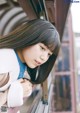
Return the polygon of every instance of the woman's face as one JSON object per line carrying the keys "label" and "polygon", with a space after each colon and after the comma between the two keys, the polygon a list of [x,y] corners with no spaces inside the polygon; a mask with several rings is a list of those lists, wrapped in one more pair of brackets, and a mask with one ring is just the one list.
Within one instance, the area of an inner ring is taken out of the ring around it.
{"label": "woman's face", "polygon": [[29,47],[24,48],[22,51],[22,56],[24,60],[24,61],[30,68],[34,68],[41,65],[47,61],[52,54],[52,52],[47,48],[48,47],[43,44],[43,43],[40,43],[33,45]]}

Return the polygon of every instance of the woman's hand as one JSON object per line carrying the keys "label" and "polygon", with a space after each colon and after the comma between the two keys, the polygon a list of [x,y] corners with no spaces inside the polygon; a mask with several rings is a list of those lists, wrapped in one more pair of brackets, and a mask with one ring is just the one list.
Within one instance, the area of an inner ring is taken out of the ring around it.
{"label": "woman's hand", "polygon": [[[17,80],[21,83],[23,90],[23,97],[29,97],[31,95],[32,91],[32,85],[28,80],[24,79],[21,79]],[[7,90],[3,92],[0,92],[0,107],[6,103],[7,99],[8,90]]]}
{"label": "woman's hand", "polygon": [[32,86],[31,82],[27,81],[29,80],[23,79],[19,79],[19,81],[21,84],[23,88],[23,97],[27,97],[31,95],[32,91]]}

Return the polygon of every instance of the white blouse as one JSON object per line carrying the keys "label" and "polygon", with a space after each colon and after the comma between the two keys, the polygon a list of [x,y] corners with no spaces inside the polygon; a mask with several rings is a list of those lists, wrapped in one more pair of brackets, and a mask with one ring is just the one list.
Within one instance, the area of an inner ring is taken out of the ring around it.
{"label": "white blouse", "polygon": [[[0,92],[3,91],[5,91],[9,86],[9,89],[7,99],[7,103],[8,107],[14,107],[19,106],[23,104],[23,89],[21,83],[18,82],[17,79],[19,75],[20,69],[16,54],[15,55],[15,51],[12,49],[0,49],[0,76],[5,73],[9,73],[9,80],[7,84],[1,87],[0,88]],[[21,93],[18,93],[19,92]]]}

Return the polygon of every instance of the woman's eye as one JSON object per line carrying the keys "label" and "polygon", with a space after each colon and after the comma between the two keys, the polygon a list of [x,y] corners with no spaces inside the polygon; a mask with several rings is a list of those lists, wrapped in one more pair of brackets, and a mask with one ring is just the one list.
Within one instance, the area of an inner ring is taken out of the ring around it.
{"label": "woman's eye", "polygon": [[52,54],[48,54],[48,57],[52,56],[50,55]]}
{"label": "woman's eye", "polygon": [[46,51],[45,50],[45,48],[41,46],[40,46],[42,50]]}

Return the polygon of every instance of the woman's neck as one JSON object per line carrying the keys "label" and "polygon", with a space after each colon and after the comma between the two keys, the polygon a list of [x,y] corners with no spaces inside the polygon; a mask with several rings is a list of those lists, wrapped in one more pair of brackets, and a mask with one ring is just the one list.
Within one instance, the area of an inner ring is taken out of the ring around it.
{"label": "woman's neck", "polygon": [[20,59],[24,64],[25,62],[25,61],[23,57],[22,52],[21,50],[18,50],[17,53]]}

